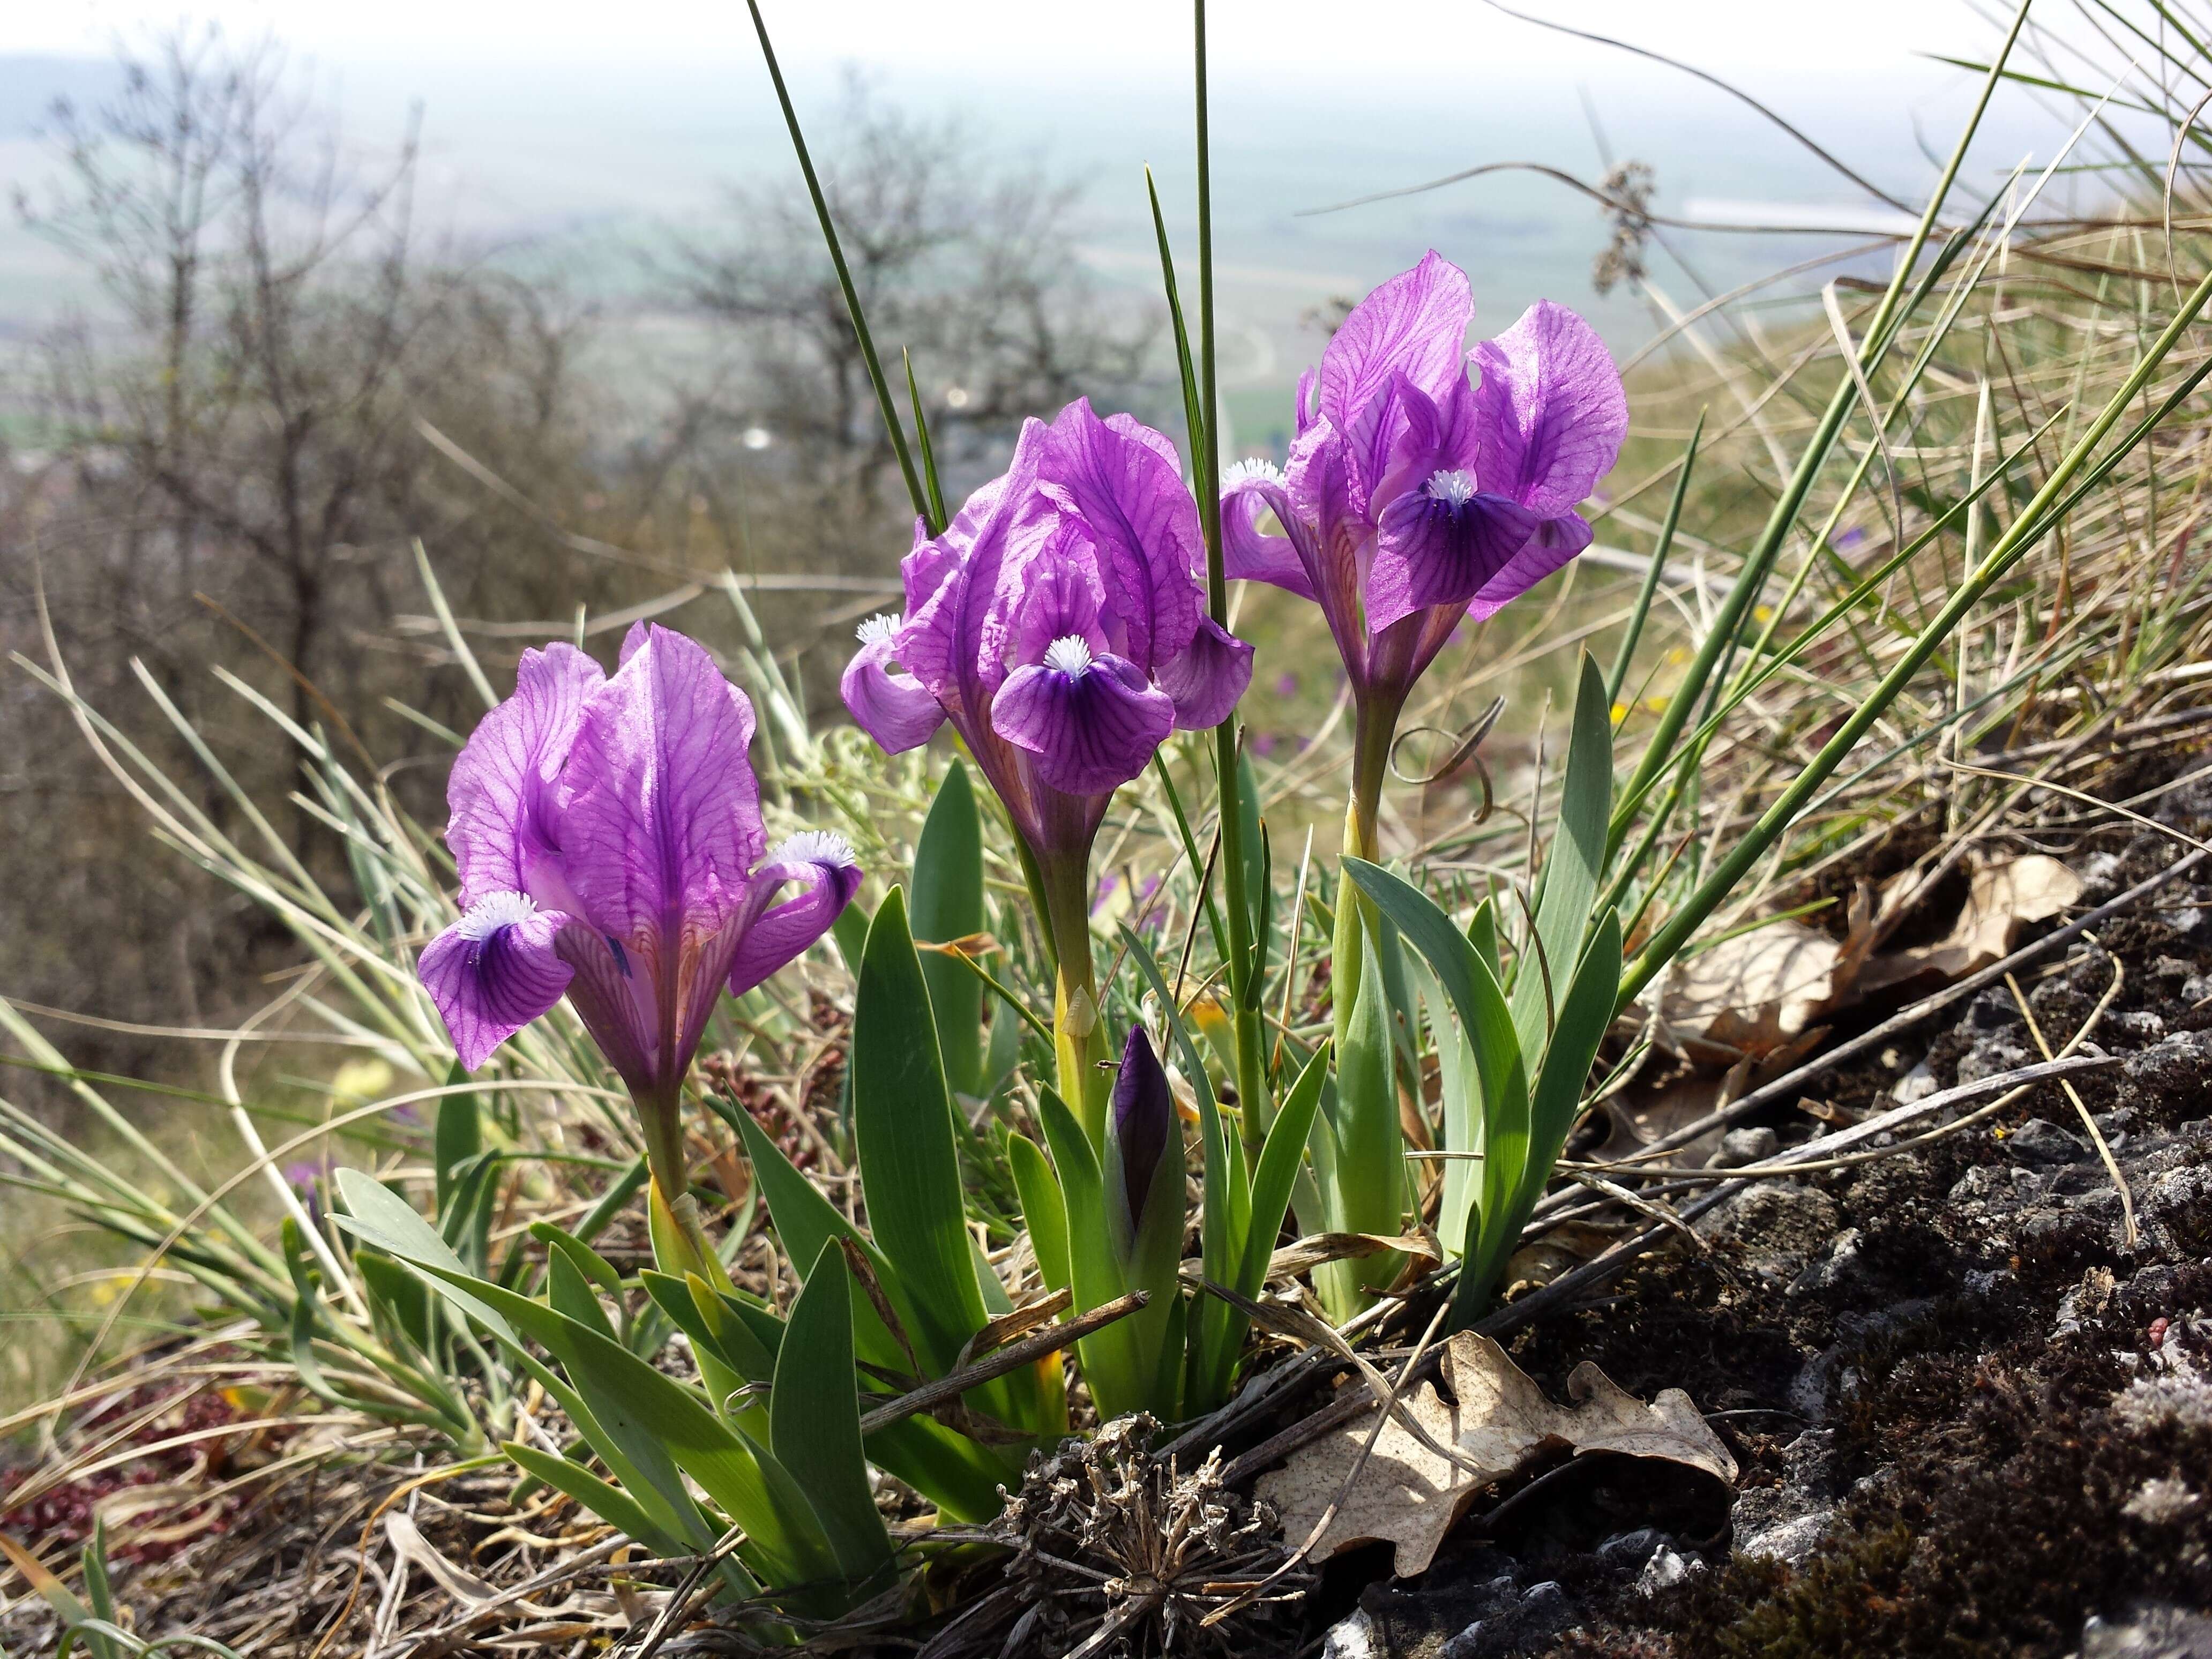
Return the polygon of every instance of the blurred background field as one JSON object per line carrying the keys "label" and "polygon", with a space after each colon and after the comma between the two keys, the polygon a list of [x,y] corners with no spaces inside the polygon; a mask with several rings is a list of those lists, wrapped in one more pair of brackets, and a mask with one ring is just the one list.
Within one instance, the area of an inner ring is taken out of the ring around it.
{"label": "blurred background field", "polygon": [[[308,9],[241,6],[182,27],[71,6],[0,24],[0,173],[15,200],[0,239],[0,647],[68,678],[215,826],[246,836],[245,797],[313,882],[355,900],[356,867],[302,790],[299,753],[237,684],[385,787],[396,821],[441,822],[445,755],[481,705],[420,573],[418,543],[471,650],[502,689],[521,647],[578,629],[604,656],[641,614],[699,633],[744,672],[749,635],[722,576],[743,589],[805,722],[829,726],[853,624],[896,599],[905,505],[763,76],[732,18],[635,9],[593,24],[403,10],[341,25]],[[1778,455],[1841,372],[1821,285],[1854,312],[1888,270],[1978,78],[1929,54],[1980,60],[1995,33],[1974,9],[1872,4],[1841,23],[1703,0],[1661,9],[1557,5],[1546,17],[1681,54],[1783,111],[1848,172],[1722,88],[1670,66],[1475,6],[1377,5],[1355,32],[1320,8],[1220,9],[1215,144],[1227,450],[1280,459],[1296,377],[1364,289],[1434,246],[1471,270],[1483,335],[1545,295],[1587,311],[1630,368],[1637,422],[1599,522],[1599,553],[1459,647],[1403,762],[1420,776],[1496,694],[1509,703],[1488,754],[1501,799],[1522,787],[1581,640],[1607,658],[1667,501],[1667,472],[1702,410],[1714,439],[1650,642],[1658,673],[1775,494]],[[1125,8],[1091,21],[976,9],[980,46],[872,5],[791,16],[786,53],[880,338],[908,349],[951,483],[963,489],[994,471],[1018,420],[1079,393],[1179,426],[1141,167],[1173,205],[1190,196],[1180,13]],[[210,1037],[286,994],[301,951],[265,906],[155,834],[54,693],[12,665],[0,677],[0,992],[19,1013],[0,1093],[157,1190],[239,1167]],[[1832,537],[1844,571],[1895,548],[1893,536],[2066,397],[2108,386],[2166,302],[2160,210],[2174,122],[2205,85],[2158,8],[2053,9],[2032,70],[2054,85],[2004,88],[1962,179],[1965,213],[2056,155],[2113,76],[2140,65],[2035,209],[2053,256],[2007,310],[2009,260],[1990,267],[1932,389],[1905,477],[1856,494]],[[2066,548],[1993,606],[1967,671],[2025,709],[2019,665],[2077,631],[2108,688],[2186,654],[2200,606],[2157,574],[2193,537],[2197,453],[2171,448],[2184,507],[2115,509],[2093,604]],[[1308,824],[1333,845],[1340,712],[1335,659],[1315,619],[1258,591],[1240,600],[1267,666],[1248,707],[1284,873]],[[70,1205],[13,1196],[0,1207],[8,1321],[41,1334],[0,1358],[0,1410],[36,1398],[76,1363],[63,1330],[97,1327],[135,1250]],[[312,1019],[317,1041],[255,1041],[237,1068],[268,1140],[421,1081]],[[1853,660],[1777,690],[1748,773],[1764,779],[1883,658],[1879,636]],[[1437,844],[1469,819],[1480,783],[1464,768],[1401,799],[1400,848]],[[2174,183],[2177,228],[2202,236],[2199,127]],[[1135,815],[1110,851],[1141,891],[1156,828]],[[1313,211],[1500,161],[1540,164],[1329,213]],[[175,1279],[132,1300],[149,1330],[190,1304]],[[54,1078],[61,1056],[84,1071],[153,1080],[171,1094]],[[908,833],[894,781],[876,794],[887,842]],[[89,1109],[82,1088],[100,1087],[143,1146]],[[1976,386],[1996,380],[2001,413],[1977,428]],[[269,1220],[276,1200],[256,1181],[240,1213]]]}

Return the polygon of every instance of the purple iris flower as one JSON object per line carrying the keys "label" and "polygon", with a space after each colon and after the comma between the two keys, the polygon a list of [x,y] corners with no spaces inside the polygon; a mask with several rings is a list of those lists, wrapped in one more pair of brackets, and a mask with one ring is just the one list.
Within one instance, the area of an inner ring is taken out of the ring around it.
{"label": "purple iris flower", "polygon": [[1225,718],[1249,681],[1252,651],[1205,614],[1204,551],[1196,507],[1169,439],[1125,414],[1102,419],[1080,398],[1050,423],[1026,421],[1007,473],[972,494],[943,534],[931,538],[921,526],[902,567],[907,611],[866,623],[841,689],[855,720],[891,753],[921,745],[948,719],[975,757],[1028,845],[1045,861],[1085,854],[1114,790],[1138,775],[1171,730],[1209,728]]}
{"label": "purple iris flower", "polygon": [[751,706],[700,645],[678,633],[641,624],[631,629],[611,678],[585,653],[562,642],[523,653],[514,694],[484,716],[451,770],[447,840],[457,861],[465,915],[424,949],[418,969],[468,1070],[479,1067],[504,1040],[566,995],[641,1107],[670,1116],[716,998],[752,988],[820,938],[854,895],[861,877],[849,845],[836,836],[804,831],[769,854],[748,749],[755,725]]}
{"label": "purple iris flower", "polygon": [[[1628,416],[1620,378],[1601,340],[1576,313],[1547,301],[1531,307],[1509,331],[1468,352],[1463,344],[1474,309],[1466,275],[1432,251],[1419,264],[1379,286],[1350,315],[1298,387],[1297,431],[1285,470],[1252,461],[1229,469],[1223,492],[1225,565],[1229,576],[1266,581],[1320,603],[1362,705],[1396,709],[1464,615],[1486,618],[1584,550],[1593,532],[1575,509],[1617,459]],[[1261,532],[1261,509],[1271,510],[1281,533]],[[1469,381],[1470,356],[1481,378]]]}

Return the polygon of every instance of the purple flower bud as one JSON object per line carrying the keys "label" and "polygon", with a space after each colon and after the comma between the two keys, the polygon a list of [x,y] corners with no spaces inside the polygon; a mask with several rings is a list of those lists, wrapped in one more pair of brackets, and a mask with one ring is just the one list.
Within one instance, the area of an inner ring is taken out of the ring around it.
{"label": "purple flower bud", "polygon": [[1166,1151],[1176,1136],[1175,1108],[1167,1076],[1142,1025],[1132,1025],[1111,1097],[1108,1124],[1109,1173],[1118,1166],[1125,1223],[1132,1237],[1141,1225],[1146,1204]]}

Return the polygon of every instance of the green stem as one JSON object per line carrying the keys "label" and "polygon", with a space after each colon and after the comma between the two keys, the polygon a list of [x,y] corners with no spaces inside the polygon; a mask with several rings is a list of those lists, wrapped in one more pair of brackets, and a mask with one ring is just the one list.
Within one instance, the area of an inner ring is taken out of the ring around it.
{"label": "green stem", "polygon": [[[1355,716],[1352,785],[1344,829],[1343,854],[1380,863],[1379,810],[1400,706],[1397,702],[1361,700]],[[1379,932],[1380,913],[1355,883],[1339,881],[1332,971],[1332,1004],[1338,1051],[1344,1048],[1364,969],[1365,937]]]}
{"label": "green stem", "polygon": [[[1266,1063],[1261,957],[1255,945],[1238,779],[1239,737],[1234,709],[1215,730],[1221,854],[1230,937],[1228,971],[1236,1036],[1237,1087],[1244,1139],[1255,1160],[1273,1114]],[[1194,119],[1199,254],[1199,338],[1202,422],[1196,427],[1194,465],[1206,551],[1209,613],[1215,623],[1226,629],[1228,615],[1219,495],[1218,407],[1212,225],[1208,48],[1205,0],[1194,0]]]}
{"label": "green stem", "polygon": [[1097,1147],[1103,1148],[1109,1084],[1101,1064],[1109,1058],[1103,1018],[1097,1002],[1090,933],[1090,882],[1086,856],[1039,860],[1038,866],[1047,927],[1052,937],[1055,973],[1054,1027],[1055,1054],[1060,1094]]}
{"label": "green stem", "polygon": [[672,1091],[664,1098],[638,1103],[651,1182],[648,1195],[648,1230],[658,1268],[677,1278],[695,1272],[712,1285],[727,1282],[715,1251],[705,1232],[696,1200],[690,1195],[679,1093]]}

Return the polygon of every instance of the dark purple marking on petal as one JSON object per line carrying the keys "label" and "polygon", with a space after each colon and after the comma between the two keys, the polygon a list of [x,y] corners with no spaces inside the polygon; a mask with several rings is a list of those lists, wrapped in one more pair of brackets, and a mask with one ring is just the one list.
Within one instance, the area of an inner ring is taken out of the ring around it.
{"label": "dark purple marking on petal", "polygon": [[1073,638],[1054,643],[1041,664],[1020,667],[1009,676],[993,706],[993,726],[1007,743],[1028,753],[1036,775],[1054,790],[1075,797],[1101,796],[1138,775],[1174,727],[1175,705],[1131,661],[1111,655],[1092,657],[1085,641]]}
{"label": "dark purple marking on petal", "polygon": [[1486,619],[1571,561],[1589,545],[1595,535],[1588,522],[1572,513],[1540,522],[1530,538],[1504,567],[1482,586],[1468,613],[1475,621]]}
{"label": "dark purple marking on petal", "polygon": [[526,895],[511,890],[487,895],[428,945],[422,952],[417,970],[453,1040],[464,1070],[480,1068],[501,1042],[556,1005],[570,983],[573,970],[555,953],[554,940],[568,919],[558,912],[538,910]]}
{"label": "dark purple marking on petal", "polygon": [[1441,472],[1392,502],[1382,516],[1368,586],[1368,624],[1377,634],[1410,614],[1437,605],[1461,605],[1474,599],[1522,549],[1536,528],[1535,516],[1504,496],[1478,493],[1470,473],[1456,471]]}

